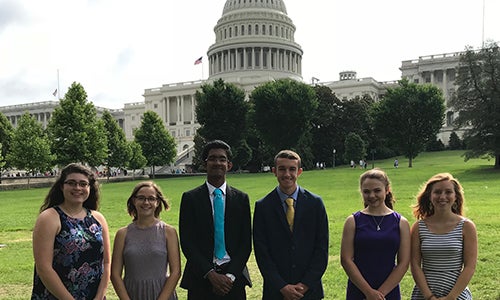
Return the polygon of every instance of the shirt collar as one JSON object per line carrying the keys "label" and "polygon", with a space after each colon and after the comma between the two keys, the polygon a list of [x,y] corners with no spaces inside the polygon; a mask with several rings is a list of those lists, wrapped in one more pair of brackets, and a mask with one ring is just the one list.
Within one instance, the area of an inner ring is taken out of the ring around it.
{"label": "shirt collar", "polygon": [[[209,195],[213,195],[214,192],[217,187],[214,186],[207,182],[206,183],[209,193]],[[218,188],[220,189],[222,190],[223,195],[226,195],[226,182],[225,182]]]}
{"label": "shirt collar", "polygon": [[290,197],[294,199],[296,202],[298,195],[299,187],[297,184],[297,187],[295,191],[290,195],[288,195],[282,192],[279,188],[279,185],[276,189],[281,200],[283,202],[288,198]]}

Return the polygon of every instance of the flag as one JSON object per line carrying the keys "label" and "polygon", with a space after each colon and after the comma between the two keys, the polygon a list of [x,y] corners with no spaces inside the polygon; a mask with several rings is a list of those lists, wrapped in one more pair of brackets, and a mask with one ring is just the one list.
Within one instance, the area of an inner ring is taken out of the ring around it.
{"label": "flag", "polygon": [[56,90],[52,93],[54,97],[57,95],[57,89],[54,89]]}
{"label": "flag", "polygon": [[196,61],[195,59],[194,65],[196,65],[202,63],[202,57],[198,58]]}

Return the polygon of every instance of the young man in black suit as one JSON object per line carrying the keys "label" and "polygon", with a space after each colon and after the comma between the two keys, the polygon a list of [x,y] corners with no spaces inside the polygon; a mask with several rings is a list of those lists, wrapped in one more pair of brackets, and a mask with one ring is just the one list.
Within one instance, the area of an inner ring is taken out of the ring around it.
{"label": "young man in black suit", "polygon": [[[207,173],[206,182],[197,188],[183,193],[180,208],[179,230],[181,247],[186,259],[186,264],[180,286],[188,290],[188,300],[205,300],[218,299],[239,300],[246,299],[245,285],[252,286],[246,265],[251,251],[251,221],[249,199],[247,194],[229,186],[226,182],[226,174],[232,167],[231,159],[232,153],[229,145],[219,139],[206,143],[202,153],[202,158],[205,163]],[[218,227],[216,219],[219,194],[222,194],[221,204],[223,208],[223,227]],[[216,232],[224,231],[222,235],[217,237]]]}
{"label": "young man in black suit", "polygon": [[263,295],[262,300],[294,300],[301,299],[315,300],[325,298],[321,279],[326,269],[328,261],[328,242],[329,238],[327,214],[321,198],[297,185],[297,179],[302,172],[300,155],[290,150],[282,150],[275,156],[275,165],[272,170],[279,182],[279,186],[255,204],[253,227],[254,250],[257,263],[264,280]]}

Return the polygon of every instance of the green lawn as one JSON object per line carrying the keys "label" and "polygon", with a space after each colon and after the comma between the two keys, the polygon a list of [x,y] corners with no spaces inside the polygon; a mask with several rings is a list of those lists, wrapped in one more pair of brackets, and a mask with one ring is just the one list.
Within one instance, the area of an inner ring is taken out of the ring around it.
{"label": "green lawn", "polygon": [[[392,182],[394,194],[397,200],[395,208],[413,223],[414,219],[411,213],[411,206],[420,187],[429,177],[438,172],[450,172],[459,179],[465,189],[467,216],[475,222],[479,237],[479,256],[477,270],[470,284],[475,299],[500,300],[500,276],[495,275],[500,265],[500,252],[497,248],[500,244],[500,211],[497,206],[500,196],[500,171],[491,169],[493,162],[484,160],[472,160],[464,162],[459,151],[447,151],[445,152],[423,153],[414,160],[413,168],[407,168],[408,161],[400,157],[400,168],[395,170],[392,166],[393,159],[380,161],[375,161],[375,166],[386,170]],[[49,188],[16,191],[0,191],[0,244],[7,245],[0,249],[0,299],[26,299],[30,295],[33,272],[33,262],[31,244],[31,231],[40,206]],[[330,259],[327,271],[323,278],[325,287],[326,299],[343,299],[347,279],[339,263],[339,249],[343,222],[348,215],[362,207],[362,202],[358,190],[358,179],[363,170],[342,166],[334,169],[307,171],[303,173],[299,179],[299,184],[323,197],[330,221]],[[129,223],[130,219],[126,211],[126,200],[136,182],[103,183],[101,210],[108,220],[112,239],[118,228]],[[182,192],[203,183],[205,177],[191,177],[156,180],[170,200],[172,210],[162,213],[162,220],[177,227],[179,203]],[[276,186],[276,178],[270,173],[264,174],[232,174],[228,176],[228,183],[248,193],[252,202],[258,200]],[[262,281],[252,253],[249,264],[254,287],[248,290],[249,299],[260,299],[262,285]],[[403,299],[409,299],[414,282],[409,271],[402,282]],[[110,284],[108,299],[117,299]],[[178,288],[180,299],[185,299],[185,291]],[[369,167],[373,166],[370,160]]]}

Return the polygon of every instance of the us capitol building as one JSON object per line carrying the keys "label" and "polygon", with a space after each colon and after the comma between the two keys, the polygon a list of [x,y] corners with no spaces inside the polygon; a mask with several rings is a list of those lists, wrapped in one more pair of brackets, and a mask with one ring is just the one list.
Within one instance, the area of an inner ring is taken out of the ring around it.
{"label": "us capitol building", "polygon": [[[127,139],[133,140],[133,130],[139,127],[144,112],[151,110],[157,113],[162,119],[167,129],[177,142],[178,157],[176,165],[189,163],[194,143],[193,138],[199,125],[196,120],[195,110],[196,104],[195,94],[202,84],[209,84],[220,78],[241,88],[249,95],[255,87],[271,80],[286,78],[302,81],[302,60],[303,52],[300,45],[294,38],[296,27],[288,14],[283,0],[227,0],[220,18],[214,28],[215,42],[208,49],[207,53],[209,68],[209,77],[205,80],[165,84],[160,87],[144,89],[144,102],[124,104],[123,109],[115,110],[108,109],[125,132]],[[447,104],[455,88],[454,83],[460,52],[445,54],[425,56],[416,59],[403,61],[401,67],[402,77],[416,83],[432,83],[442,89]],[[368,95],[376,100],[383,96],[387,88],[397,86],[397,80],[389,82],[380,82],[370,77],[358,79],[355,71],[346,71],[339,74],[339,80],[320,82],[313,77],[311,84],[320,84],[330,87],[340,99],[349,99],[359,96]],[[0,111],[16,126],[22,115],[27,111],[34,116],[45,128],[54,109],[58,104],[57,100],[0,107]],[[455,113],[447,108],[445,123],[437,138],[446,144],[453,129],[452,124]],[[99,116],[107,108],[97,107]]]}

